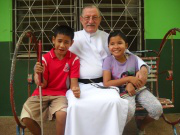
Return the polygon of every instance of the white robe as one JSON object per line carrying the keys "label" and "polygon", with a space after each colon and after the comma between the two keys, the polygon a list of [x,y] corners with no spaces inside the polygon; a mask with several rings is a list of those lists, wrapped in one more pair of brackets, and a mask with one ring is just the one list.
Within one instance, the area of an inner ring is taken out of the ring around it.
{"label": "white robe", "polygon": [[121,135],[123,132],[126,121],[128,109],[128,101],[124,99],[120,98],[120,97],[117,91],[112,89],[103,89],[97,88],[93,86],[90,84],[86,84],[80,83],[81,92],[81,96],[79,99],[75,98],[71,90],[68,90],[67,94],[66,94],[68,101],[68,105],[66,123],[65,135]]}

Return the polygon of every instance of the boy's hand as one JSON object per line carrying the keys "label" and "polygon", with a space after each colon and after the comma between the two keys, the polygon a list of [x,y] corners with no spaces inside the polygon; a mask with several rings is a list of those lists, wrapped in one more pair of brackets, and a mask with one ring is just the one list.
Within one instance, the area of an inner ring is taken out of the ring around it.
{"label": "boy's hand", "polygon": [[134,86],[133,87],[132,83],[128,83],[126,87],[126,91],[128,91],[128,93],[130,96],[134,96],[136,93]]}
{"label": "boy's hand", "polygon": [[[40,85],[39,82],[39,74],[44,72],[44,70],[45,68],[43,63],[42,66],[40,62],[36,62],[34,69],[35,74],[34,75],[34,79],[36,84],[39,85]],[[43,79],[44,84],[43,85],[41,84],[42,87],[45,87],[47,82]]]}
{"label": "boy's hand", "polygon": [[80,88],[78,87],[74,87],[70,90],[72,90],[74,95],[76,98],[80,98]]}
{"label": "boy's hand", "polygon": [[43,67],[40,62],[36,62],[35,69],[35,73],[43,73],[44,69],[44,65]]}

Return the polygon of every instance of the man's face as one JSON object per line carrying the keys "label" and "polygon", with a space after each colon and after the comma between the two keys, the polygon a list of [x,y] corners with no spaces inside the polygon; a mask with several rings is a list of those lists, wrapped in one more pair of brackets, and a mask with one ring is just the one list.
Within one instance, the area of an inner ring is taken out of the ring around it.
{"label": "man's face", "polygon": [[96,8],[85,8],[83,12],[82,16],[80,16],[80,20],[82,24],[84,29],[85,29],[86,32],[91,33],[95,33],[97,30],[100,24],[101,20],[101,18]]}

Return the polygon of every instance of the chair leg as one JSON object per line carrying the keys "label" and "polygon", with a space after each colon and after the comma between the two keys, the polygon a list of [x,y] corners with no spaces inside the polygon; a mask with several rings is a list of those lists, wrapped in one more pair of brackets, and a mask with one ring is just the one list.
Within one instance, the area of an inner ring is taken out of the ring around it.
{"label": "chair leg", "polygon": [[174,134],[175,135],[177,135],[176,129],[175,125],[172,126]]}
{"label": "chair leg", "polygon": [[[18,125],[16,125],[16,134],[19,135],[20,135],[20,126]],[[22,128],[22,132],[21,135],[24,135],[24,128]]]}
{"label": "chair leg", "polygon": [[16,134],[19,135],[20,135],[20,129],[19,125],[16,125]]}
{"label": "chair leg", "polygon": [[24,128],[22,128],[22,134],[20,135],[24,135]]}

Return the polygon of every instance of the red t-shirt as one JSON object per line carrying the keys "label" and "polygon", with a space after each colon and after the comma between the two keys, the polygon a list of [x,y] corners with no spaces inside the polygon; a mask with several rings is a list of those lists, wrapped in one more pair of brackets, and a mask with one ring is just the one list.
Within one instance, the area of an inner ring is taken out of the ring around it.
{"label": "red t-shirt", "polygon": [[[80,68],[79,58],[74,54],[69,51],[67,51],[67,53],[63,59],[61,60],[59,60],[56,56],[54,52],[54,49],[51,49],[50,52],[49,52],[45,54],[44,55],[41,62],[45,64],[45,70],[43,75],[45,80],[47,80],[47,87],[43,89],[42,90],[42,95],[44,96],[48,95],[55,96],[65,96],[66,92],[70,87],[70,78],[79,78],[79,66]],[[33,93],[32,96],[39,95],[39,88],[36,88]]]}

